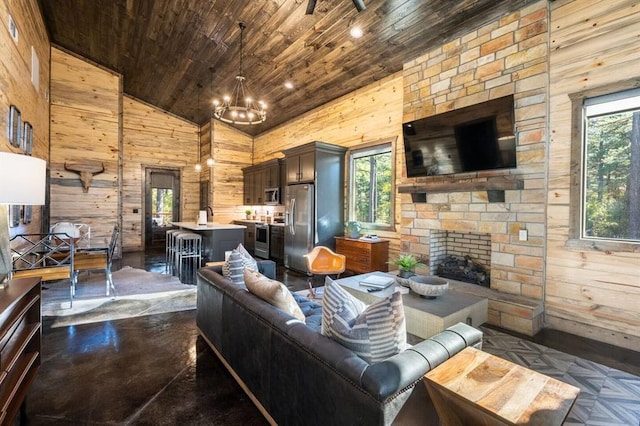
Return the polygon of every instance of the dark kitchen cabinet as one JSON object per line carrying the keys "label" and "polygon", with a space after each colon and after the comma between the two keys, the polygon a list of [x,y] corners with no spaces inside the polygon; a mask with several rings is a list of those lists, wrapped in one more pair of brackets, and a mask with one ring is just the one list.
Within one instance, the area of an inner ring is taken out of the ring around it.
{"label": "dark kitchen cabinet", "polygon": [[264,181],[264,188],[280,188],[280,181],[281,163],[279,159],[274,161],[267,163],[263,173]]}
{"label": "dark kitchen cabinet", "polygon": [[312,151],[289,156],[287,156],[286,164],[287,174],[287,184],[307,182],[313,182],[315,179],[315,151]]}
{"label": "dark kitchen cabinet", "polygon": [[264,205],[266,201],[265,196],[265,189],[270,188],[281,188],[280,182],[282,162],[279,158],[262,163],[247,167],[243,169],[243,180],[244,184],[243,193],[244,194],[243,201],[244,205]]}
{"label": "dark kitchen cabinet", "polygon": [[233,220],[234,224],[243,225],[247,227],[244,231],[243,245],[249,252],[253,254],[255,249],[255,237],[256,227],[255,222],[249,221],[237,220]]}
{"label": "dark kitchen cabinet", "polygon": [[284,260],[284,226],[278,225],[270,225],[270,258],[278,263],[282,263]]}
{"label": "dark kitchen cabinet", "polygon": [[244,205],[260,205],[264,203],[264,168],[258,164],[257,166],[251,166],[243,169],[243,178],[244,186],[243,190],[244,196]]}

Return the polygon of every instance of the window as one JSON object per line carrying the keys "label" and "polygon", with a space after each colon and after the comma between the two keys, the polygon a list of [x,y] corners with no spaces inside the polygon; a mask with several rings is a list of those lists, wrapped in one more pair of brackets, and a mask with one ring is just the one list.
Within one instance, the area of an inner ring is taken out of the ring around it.
{"label": "window", "polygon": [[582,98],[582,134],[580,198],[580,227],[575,236],[583,240],[625,243],[640,243],[640,89],[633,89],[610,94]]}
{"label": "window", "polygon": [[392,147],[392,142],[352,150],[349,155],[349,169],[350,173],[349,180],[349,220],[359,221],[365,229],[393,229],[394,221],[394,159]]}

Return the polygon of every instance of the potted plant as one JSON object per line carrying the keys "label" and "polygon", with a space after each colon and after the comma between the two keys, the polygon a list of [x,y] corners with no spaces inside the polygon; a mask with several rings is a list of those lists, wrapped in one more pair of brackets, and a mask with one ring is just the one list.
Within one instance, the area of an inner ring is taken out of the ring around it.
{"label": "potted plant", "polygon": [[251,219],[251,217],[252,211],[250,209],[247,209],[246,211],[245,209],[246,219]]}
{"label": "potted plant", "polygon": [[411,254],[401,254],[395,259],[390,261],[389,263],[396,265],[400,271],[398,275],[402,278],[408,278],[415,275],[415,268],[419,266],[427,266]]}

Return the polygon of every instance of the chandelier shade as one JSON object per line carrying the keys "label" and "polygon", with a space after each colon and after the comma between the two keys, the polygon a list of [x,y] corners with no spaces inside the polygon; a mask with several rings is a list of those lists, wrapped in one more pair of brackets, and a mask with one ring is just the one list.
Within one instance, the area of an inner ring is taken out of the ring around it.
{"label": "chandelier shade", "polygon": [[262,100],[257,101],[250,95],[246,78],[243,73],[243,32],[247,25],[240,21],[240,63],[239,72],[235,78],[235,83],[231,95],[227,95],[223,97],[222,101],[215,99],[213,102],[213,113],[214,117],[224,122],[232,124],[243,125],[259,124],[265,121],[266,117],[266,105]]}

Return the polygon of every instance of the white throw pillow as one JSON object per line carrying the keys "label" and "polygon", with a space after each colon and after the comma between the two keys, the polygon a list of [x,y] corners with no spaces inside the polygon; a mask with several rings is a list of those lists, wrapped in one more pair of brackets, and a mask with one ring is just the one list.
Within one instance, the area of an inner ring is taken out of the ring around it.
{"label": "white throw pillow", "polygon": [[247,288],[250,292],[260,298],[279,309],[293,316],[304,323],[306,318],[288,288],[283,284],[275,280],[272,280],[258,272],[245,268],[244,271],[244,281]]}
{"label": "white throw pillow", "polygon": [[403,351],[407,347],[406,336],[406,325],[402,297],[400,292],[396,291],[391,295],[368,306],[350,294],[328,277],[325,283],[325,289],[323,301],[321,333],[333,339],[344,346],[352,350],[359,356],[369,363],[374,364]]}
{"label": "white throw pillow", "polygon": [[244,265],[245,267],[255,271],[259,271],[257,262],[246,249],[241,242],[236,249],[242,256],[243,257]]}

